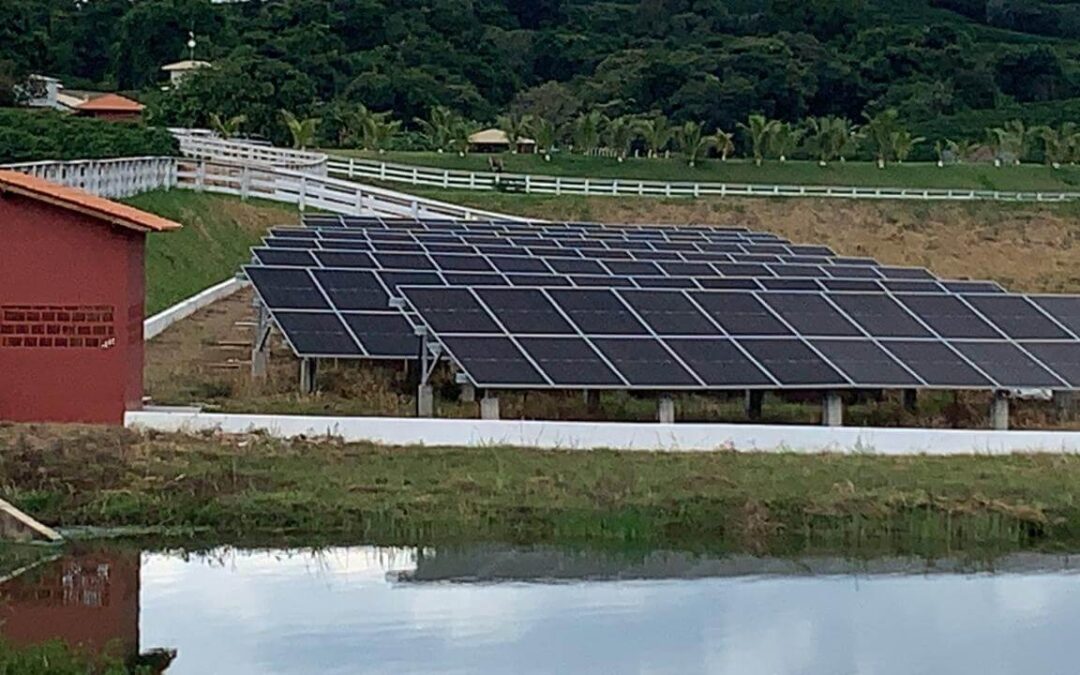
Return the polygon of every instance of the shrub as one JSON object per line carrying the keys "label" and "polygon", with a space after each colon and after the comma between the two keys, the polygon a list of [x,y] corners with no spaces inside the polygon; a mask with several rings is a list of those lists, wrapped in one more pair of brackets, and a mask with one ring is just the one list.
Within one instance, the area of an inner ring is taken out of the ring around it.
{"label": "shrub", "polygon": [[177,155],[176,141],[167,129],[151,127],[141,124],[117,123],[73,116],[51,111],[0,110],[0,163],[48,160],[92,159],[119,157]]}

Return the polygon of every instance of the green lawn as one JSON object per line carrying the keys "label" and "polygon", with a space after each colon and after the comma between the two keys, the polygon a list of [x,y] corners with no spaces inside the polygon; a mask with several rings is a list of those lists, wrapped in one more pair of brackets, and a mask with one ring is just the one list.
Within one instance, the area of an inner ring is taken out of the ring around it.
{"label": "green lawn", "polygon": [[953,457],[845,455],[543,451],[500,448],[387,447],[316,439],[287,442],[256,434],[237,436],[140,433],[124,429],[8,425],[0,428],[0,479],[4,497],[51,525],[128,526],[197,532],[219,543],[288,537],[307,542],[342,541],[415,545],[491,541],[789,553],[815,550],[876,552],[1074,547],[1080,536],[1080,457],[1035,455]]}
{"label": "green lawn", "polygon": [[[502,154],[505,172],[540,175],[680,181],[807,185],[824,185],[937,188],[1033,191],[1080,191],[1080,166],[1067,166],[1059,169],[1037,164],[998,168],[985,164],[951,165],[939,168],[934,163],[910,163],[878,169],[873,163],[861,162],[833,163],[824,168],[811,161],[768,161],[760,167],[750,161],[706,159],[691,169],[682,158],[658,159],[631,158],[621,163],[614,159],[565,154],[554,156],[550,162],[545,162],[542,156]],[[463,158],[453,153],[415,152],[391,152],[380,155],[352,150],[325,150],[333,154],[444,169],[488,171],[488,155],[471,154]]]}
{"label": "green lawn", "polygon": [[180,231],[149,235],[146,253],[146,312],[148,316],[232,276],[242,264],[250,259],[250,248],[258,242],[268,227],[281,224],[296,224],[299,216],[294,206],[255,200],[243,202],[237,198],[182,190],[148,192],[123,201],[130,205],[179,222],[184,226]]}

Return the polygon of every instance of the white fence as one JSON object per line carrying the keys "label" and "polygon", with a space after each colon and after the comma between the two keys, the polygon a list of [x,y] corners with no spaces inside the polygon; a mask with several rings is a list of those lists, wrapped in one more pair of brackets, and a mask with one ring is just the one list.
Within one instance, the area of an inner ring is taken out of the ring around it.
{"label": "white fence", "polygon": [[1042,192],[953,189],[915,189],[880,187],[858,187],[811,185],[787,185],[699,182],[673,182],[608,178],[589,178],[465,171],[422,167],[331,155],[327,163],[328,173],[354,179],[367,179],[449,189],[513,192],[564,195],[608,196],[689,197],[715,196],[724,197],[785,197],[957,201],[981,201],[1060,202],[1080,199],[1080,192]]}
{"label": "white fence", "polygon": [[374,214],[391,216],[432,217],[467,219],[524,219],[429,199],[420,198],[400,192],[368,186],[349,181],[264,165],[236,163],[230,160],[216,160],[186,158],[178,160],[177,186],[186,189],[239,196],[243,199],[258,198],[294,204],[302,211],[312,208],[348,215]]}
{"label": "white fence", "polygon": [[246,433],[258,430],[280,438],[335,436],[350,442],[371,442],[392,445],[415,445],[469,447],[510,447],[576,450],[614,449],[623,450],[681,452],[748,451],[830,452],[892,455],[930,454],[935,455],[1002,454],[1017,452],[1080,453],[1080,432],[1056,431],[1006,431],[835,427],[784,425],[716,424],[662,424],[654,423],[428,419],[383,417],[345,417],[203,413],[194,409],[148,409],[126,413],[126,426],[168,431]]}
{"label": "white fence", "polygon": [[96,195],[109,198],[124,198],[152,190],[173,188],[177,183],[177,164],[174,157],[137,157],[116,159],[36,162],[5,165],[0,168],[22,172],[62,185],[79,188]]}
{"label": "white fence", "polygon": [[[348,215],[421,216],[466,219],[490,218],[524,220],[513,216],[480,210],[320,175],[313,165],[304,170],[285,169],[265,163],[240,163],[235,155],[227,154],[221,159],[151,157],[65,162],[40,162],[6,165],[0,168],[31,174],[63,185],[80,188],[97,195],[110,198],[126,198],[149,190],[178,188],[295,204],[301,211],[312,208]],[[200,144],[203,154],[212,153],[221,141]]]}
{"label": "white fence", "polygon": [[328,156],[322,153],[308,152],[246,142],[225,140],[195,130],[171,129],[172,133],[178,139],[181,152],[187,157],[251,164],[262,164],[326,177]]}

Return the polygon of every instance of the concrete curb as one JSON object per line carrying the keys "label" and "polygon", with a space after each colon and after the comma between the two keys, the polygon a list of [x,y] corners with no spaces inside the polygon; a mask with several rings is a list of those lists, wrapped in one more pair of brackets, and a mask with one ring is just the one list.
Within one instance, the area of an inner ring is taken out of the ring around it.
{"label": "concrete curb", "polygon": [[180,302],[144,320],[144,340],[152,339],[177,322],[208,306],[237,292],[248,285],[248,281],[235,278],[230,278]]}

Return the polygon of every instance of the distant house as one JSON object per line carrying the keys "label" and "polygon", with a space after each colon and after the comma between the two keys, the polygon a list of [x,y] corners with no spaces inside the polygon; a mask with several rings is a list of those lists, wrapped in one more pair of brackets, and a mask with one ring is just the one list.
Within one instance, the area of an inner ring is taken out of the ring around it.
{"label": "distant house", "polygon": [[[470,151],[485,153],[492,153],[509,151],[511,147],[507,134],[502,130],[494,128],[489,128],[475,133],[469,136]],[[528,138],[517,138],[517,153],[534,153],[536,149],[536,142]]]}
{"label": "distant house", "polygon": [[195,71],[212,66],[209,62],[197,60],[184,60],[168,64],[160,69],[169,74],[171,87],[176,87],[188,76]]}
{"label": "distant house", "polygon": [[63,86],[58,78],[35,74],[28,77],[26,83],[18,88],[17,93],[27,107],[38,108],[46,108],[58,110],[64,109],[64,105],[59,100]]}
{"label": "distant house", "polygon": [[76,115],[96,118],[111,121],[127,122],[140,120],[145,106],[137,102],[117,94],[112,93],[93,97],[74,106],[73,111]]}

